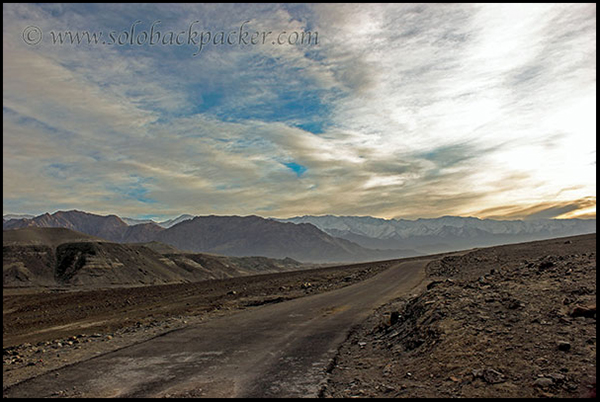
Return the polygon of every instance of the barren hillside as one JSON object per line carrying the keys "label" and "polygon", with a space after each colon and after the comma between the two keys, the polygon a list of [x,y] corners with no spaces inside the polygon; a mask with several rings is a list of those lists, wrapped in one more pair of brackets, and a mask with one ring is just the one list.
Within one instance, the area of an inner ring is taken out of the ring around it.
{"label": "barren hillside", "polygon": [[382,307],[361,326],[351,333],[330,369],[329,383],[323,390],[323,396],[346,397],[574,397],[588,396],[595,382],[596,368],[596,234],[476,250],[461,256],[447,256],[428,265],[429,282],[422,292],[407,298],[398,299]]}

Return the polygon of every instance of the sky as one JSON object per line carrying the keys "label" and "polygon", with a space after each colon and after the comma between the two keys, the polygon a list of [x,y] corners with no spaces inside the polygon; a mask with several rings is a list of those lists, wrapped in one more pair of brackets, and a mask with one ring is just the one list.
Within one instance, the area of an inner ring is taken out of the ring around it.
{"label": "sky", "polygon": [[[283,218],[302,215],[366,215],[384,218],[430,218],[448,215],[501,219],[596,217],[596,4],[142,4],[3,4],[3,214],[38,214],[71,209],[136,218],[168,219],[182,214],[253,215]],[[80,44],[68,42],[66,31],[80,35]]]}

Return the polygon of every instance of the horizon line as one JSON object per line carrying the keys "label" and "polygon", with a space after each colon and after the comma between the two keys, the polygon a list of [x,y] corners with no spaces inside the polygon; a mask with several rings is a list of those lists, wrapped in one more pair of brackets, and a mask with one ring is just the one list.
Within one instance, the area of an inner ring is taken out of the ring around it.
{"label": "horizon line", "polygon": [[347,218],[369,218],[387,221],[407,221],[432,220],[446,218],[451,218],[472,219],[494,221],[509,221],[513,222],[520,221],[564,220],[596,220],[596,214],[584,214],[581,216],[570,217],[530,218],[525,217],[512,219],[508,218],[486,217],[481,217],[470,215],[442,215],[435,217],[401,218],[387,218],[369,215],[341,215],[329,213],[323,214],[310,214],[296,215],[287,217],[265,216],[254,213],[244,215],[238,214],[223,214],[213,213],[197,215],[196,214],[184,212],[177,215],[168,215],[160,219],[157,214],[150,218],[136,218],[115,213],[92,212],[76,209],[58,209],[51,213],[47,212],[37,214],[29,213],[3,213],[3,218],[8,215],[31,215],[33,218],[11,218],[14,219],[30,219],[45,215],[53,215],[60,212],[77,212],[106,217],[111,216],[115,216],[122,220],[126,219],[137,220],[147,220],[158,223],[176,219],[182,216],[188,215],[194,217],[208,217],[212,216],[223,217],[259,217],[264,219],[283,220],[310,217],[322,218],[324,217]]}

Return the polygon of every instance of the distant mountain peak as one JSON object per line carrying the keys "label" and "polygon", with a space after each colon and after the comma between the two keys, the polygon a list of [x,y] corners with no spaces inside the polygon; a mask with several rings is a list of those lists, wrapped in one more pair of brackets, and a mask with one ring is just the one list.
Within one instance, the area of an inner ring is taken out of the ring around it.
{"label": "distant mountain peak", "polygon": [[164,228],[169,228],[179,223],[183,222],[187,220],[193,219],[196,218],[192,215],[188,214],[182,214],[176,218],[160,222],[157,224]]}
{"label": "distant mountain peak", "polygon": [[278,220],[283,222],[310,223],[332,236],[350,240],[364,247],[382,249],[411,249],[423,254],[526,241],[537,240],[591,233],[596,233],[596,219],[590,220],[571,219],[567,220],[548,219],[532,220],[500,220],[482,219],[475,217],[444,216],[437,218],[420,218],[415,220],[395,219],[384,219],[360,216],[338,216],[327,215],[315,216],[306,215],[298,217]]}

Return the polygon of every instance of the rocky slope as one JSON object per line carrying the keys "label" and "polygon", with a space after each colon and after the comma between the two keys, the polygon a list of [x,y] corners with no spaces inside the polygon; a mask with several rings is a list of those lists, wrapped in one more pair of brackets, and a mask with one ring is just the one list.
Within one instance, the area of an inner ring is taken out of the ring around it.
{"label": "rocky slope", "polygon": [[596,255],[595,234],[570,238],[483,249],[435,261],[428,266],[429,280],[421,291],[408,298],[398,299],[382,307],[361,326],[352,332],[331,366],[329,382],[322,390],[322,396],[349,397],[572,397],[589,396],[595,386],[596,366]]}
{"label": "rocky slope", "polygon": [[260,273],[279,272],[302,268],[301,264],[291,259],[277,260],[258,257],[234,258],[205,254],[185,254],[174,248],[159,243],[143,244],[126,244],[107,242],[101,239],[62,228],[26,228],[3,231],[3,287],[70,286],[83,286],[90,287],[122,285],[140,285],[191,282],[209,279],[224,278]]}

